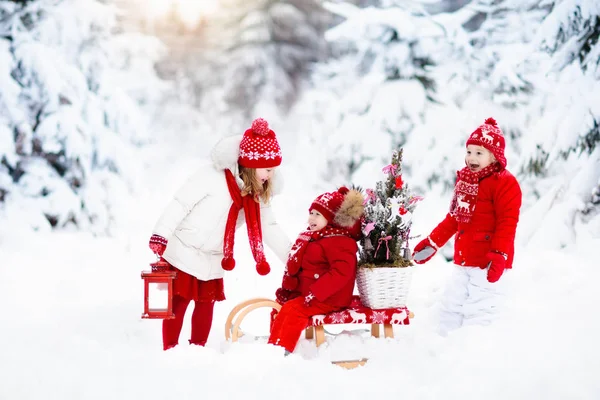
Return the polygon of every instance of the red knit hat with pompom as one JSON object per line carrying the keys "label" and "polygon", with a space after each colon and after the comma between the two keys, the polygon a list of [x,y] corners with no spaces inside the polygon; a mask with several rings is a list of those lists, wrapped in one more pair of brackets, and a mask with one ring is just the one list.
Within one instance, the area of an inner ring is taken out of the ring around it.
{"label": "red knit hat with pompom", "polygon": [[505,140],[504,135],[500,128],[497,126],[497,122],[492,117],[485,120],[484,124],[480,125],[470,136],[465,145],[476,145],[484,147],[492,153],[496,159],[502,166],[502,167],[506,169],[507,161],[504,154],[505,148]]}
{"label": "red knit hat with pompom", "polygon": [[281,150],[274,131],[270,129],[267,121],[262,118],[257,118],[252,123],[251,127],[245,131],[241,142],[238,163],[242,166],[248,168],[271,168],[279,166],[282,161]]}
{"label": "red knit hat with pompom", "polygon": [[364,211],[364,197],[360,191],[353,189],[351,190],[343,186],[334,192],[327,192],[320,195],[312,202],[308,212],[315,210],[322,214],[329,224],[339,227],[348,229],[354,238],[357,229],[360,234],[360,221]]}

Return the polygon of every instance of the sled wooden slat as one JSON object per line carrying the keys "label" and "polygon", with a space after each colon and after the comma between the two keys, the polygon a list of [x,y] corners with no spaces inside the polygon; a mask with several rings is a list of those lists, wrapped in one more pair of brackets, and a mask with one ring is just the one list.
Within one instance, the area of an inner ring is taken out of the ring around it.
{"label": "sled wooden slat", "polygon": [[319,325],[314,327],[315,333],[315,339],[316,345],[317,347],[324,343],[325,341],[325,336],[324,327],[323,325]]}
{"label": "sled wooden slat", "polygon": [[377,338],[381,337],[380,336],[380,333],[379,324],[372,324],[371,327],[371,336]]}
{"label": "sled wooden slat", "polygon": [[314,338],[314,329],[311,325],[310,327],[307,327],[305,331],[305,335],[306,339],[310,339],[309,340]]}
{"label": "sled wooden slat", "polygon": [[384,324],[384,337],[387,338],[394,338],[393,327],[391,324]]}
{"label": "sled wooden slat", "polygon": [[357,367],[362,366],[366,364],[368,360],[367,358],[363,358],[361,359],[355,360],[351,360],[333,361],[332,364],[339,366],[346,369],[353,369]]}

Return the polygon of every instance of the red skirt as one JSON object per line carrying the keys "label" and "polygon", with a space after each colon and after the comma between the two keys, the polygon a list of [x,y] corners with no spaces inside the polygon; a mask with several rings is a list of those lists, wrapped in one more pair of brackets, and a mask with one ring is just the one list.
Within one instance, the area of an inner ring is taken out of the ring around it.
{"label": "red skirt", "polygon": [[205,281],[200,280],[189,274],[174,267],[172,267],[177,273],[177,275],[173,282],[174,295],[180,296],[186,299],[198,302],[213,302],[225,300],[223,279],[222,278]]}

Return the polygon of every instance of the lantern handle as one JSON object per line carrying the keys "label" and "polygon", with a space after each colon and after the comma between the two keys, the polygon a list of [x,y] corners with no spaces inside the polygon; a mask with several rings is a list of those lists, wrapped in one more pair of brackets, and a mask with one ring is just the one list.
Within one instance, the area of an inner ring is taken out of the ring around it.
{"label": "lantern handle", "polygon": [[153,271],[164,271],[169,270],[170,264],[168,261],[164,260],[164,258],[160,257],[159,256],[157,262],[150,263],[150,267],[151,266]]}

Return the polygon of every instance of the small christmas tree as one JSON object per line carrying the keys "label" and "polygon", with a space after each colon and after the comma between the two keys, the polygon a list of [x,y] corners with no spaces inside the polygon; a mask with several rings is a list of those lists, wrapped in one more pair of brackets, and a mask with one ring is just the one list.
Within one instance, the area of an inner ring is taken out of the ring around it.
{"label": "small christmas tree", "polygon": [[393,151],[391,163],[381,170],[388,175],[386,181],[376,181],[375,190],[366,189],[363,231],[364,235],[360,242],[361,246],[359,257],[359,266],[368,268],[385,267],[407,267],[413,265],[410,259],[410,252],[408,244],[412,222],[412,214],[418,202],[424,198],[412,194],[402,178],[402,160],[403,150]]}

